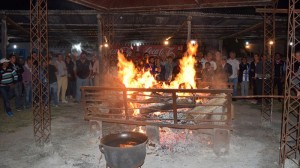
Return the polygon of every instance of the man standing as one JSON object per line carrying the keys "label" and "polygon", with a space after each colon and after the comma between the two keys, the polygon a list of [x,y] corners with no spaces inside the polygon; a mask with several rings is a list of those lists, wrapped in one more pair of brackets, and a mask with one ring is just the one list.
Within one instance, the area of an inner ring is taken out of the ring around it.
{"label": "man standing", "polygon": [[[277,94],[279,95],[282,95],[283,93],[283,89],[284,73],[284,62],[281,58],[281,55],[278,53],[275,54],[274,73],[274,90],[277,85],[277,92],[278,90]],[[278,99],[280,103],[281,100],[282,99]]]}
{"label": "man standing", "polygon": [[18,76],[18,80],[15,82],[14,87],[15,100],[16,106],[16,110],[20,112],[23,107],[22,98],[22,89],[23,91],[22,82],[22,74],[24,71],[23,66],[19,64],[19,63],[18,59],[16,55],[12,54],[9,58],[10,58],[10,65],[12,69],[16,72]]}
{"label": "man standing", "polygon": [[13,86],[15,82],[19,81],[18,80],[18,76],[15,70],[9,66],[9,62],[11,61],[5,58],[2,58],[0,61],[0,91],[4,104],[4,109],[8,116],[13,116],[13,113],[10,106],[10,93],[11,86]]}
{"label": "man standing", "polygon": [[249,84],[249,76],[250,66],[247,61],[247,57],[243,57],[242,60],[242,61],[239,66],[239,69],[238,80],[240,84],[241,88],[241,95],[244,96],[248,96]]}
{"label": "man standing", "polygon": [[221,62],[221,70],[218,72],[222,74],[221,76],[222,82],[227,83],[229,79],[229,77],[232,75],[233,71],[232,73],[232,68],[231,64],[230,64],[225,61],[227,61],[227,57],[225,56],[223,56]]}
{"label": "man standing", "polygon": [[257,54],[254,54],[253,60],[250,64],[250,75],[249,73],[250,77],[249,75],[250,79],[250,88],[253,88],[253,95],[257,95],[256,90],[256,84],[255,73],[256,73],[255,71],[256,67],[260,60],[260,58],[259,54],[255,53]]}
{"label": "man standing", "polygon": [[79,60],[76,61],[76,89],[76,101],[74,102],[79,102],[81,97],[80,87],[83,86],[88,86],[89,82],[89,78],[91,67],[91,63],[86,58],[86,54],[84,53],[83,52],[80,56]]}
{"label": "man standing", "polygon": [[57,70],[57,83],[58,87],[57,92],[58,102],[60,99],[60,90],[61,92],[61,97],[62,103],[68,103],[65,98],[66,98],[66,92],[68,84],[67,72],[67,68],[65,62],[63,61],[63,57],[60,53],[57,58],[56,64]]}
{"label": "man standing", "polygon": [[65,61],[67,69],[68,75],[68,84],[66,94],[66,98],[67,96],[68,100],[72,100],[71,99],[76,97],[76,81],[74,69],[75,69],[75,63],[72,59],[70,53],[68,56],[67,54]]}
{"label": "man standing", "polygon": [[237,96],[237,92],[238,76],[239,66],[239,62],[236,58],[236,53],[233,51],[232,50],[229,54],[230,58],[227,60],[227,64],[228,62],[232,67],[232,74],[229,78],[229,83],[233,83],[233,96]]}

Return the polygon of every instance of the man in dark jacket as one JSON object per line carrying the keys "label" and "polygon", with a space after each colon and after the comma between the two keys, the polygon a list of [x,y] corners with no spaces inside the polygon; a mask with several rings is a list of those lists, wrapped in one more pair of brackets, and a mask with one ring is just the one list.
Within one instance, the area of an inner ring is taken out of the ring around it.
{"label": "man in dark jacket", "polygon": [[[232,66],[228,63],[227,62],[227,58],[226,56],[222,56],[219,64],[217,64],[217,69],[215,70],[215,74],[214,81],[217,81],[217,83],[226,84],[228,83],[229,77],[230,76],[232,75]],[[217,88],[219,88],[218,86]]]}
{"label": "man in dark jacket", "polygon": [[[285,74],[284,73],[285,70],[284,69],[285,64],[283,60],[281,59],[281,55],[278,53],[275,54],[274,71],[274,86],[273,88],[275,89],[277,85],[277,87],[278,95],[282,95],[283,93],[283,83]],[[278,99],[279,101],[282,99]]]}
{"label": "man in dark jacket", "polygon": [[17,56],[13,54],[9,55],[10,63],[11,68],[15,70],[18,76],[18,80],[15,83],[14,88],[13,86],[15,96],[16,110],[20,112],[23,107],[22,98],[22,92],[23,88],[22,81],[22,75],[24,71],[24,69],[22,65],[20,64]]}
{"label": "man in dark jacket", "polygon": [[82,86],[88,86],[89,82],[89,78],[91,70],[91,65],[90,61],[86,59],[86,55],[87,54],[83,53],[80,55],[80,59],[76,61],[76,95],[76,101],[74,102],[79,102],[81,97],[81,93],[80,88]]}

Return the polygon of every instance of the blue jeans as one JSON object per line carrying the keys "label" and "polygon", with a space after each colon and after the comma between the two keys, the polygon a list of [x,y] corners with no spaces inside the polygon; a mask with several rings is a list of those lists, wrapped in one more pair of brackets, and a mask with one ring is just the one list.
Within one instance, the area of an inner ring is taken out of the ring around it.
{"label": "blue jeans", "polygon": [[244,82],[241,82],[241,95],[244,96],[248,96],[249,84],[250,83],[246,81],[242,81]]}
{"label": "blue jeans", "polygon": [[23,107],[22,98],[22,82],[19,82],[15,83],[14,87],[15,101],[16,105],[16,109],[19,109]]}
{"label": "blue jeans", "polygon": [[25,99],[25,107],[28,108],[31,106],[32,102],[32,84],[30,83],[26,83],[28,84],[24,84],[25,96],[24,95]]}
{"label": "blue jeans", "polygon": [[10,86],[0,86],[0,91],[4,104],[4,108],[5,112],[11,112],[10,101],[11,96],[12,98],[12,92],[10,90]]}
{"label": "blue jeans", "polygon": [[50,86],[50,98],[51,102],[50,100],[51,103],[53,100],[54,105],[58,105],[58,97],[57,96],[58,86],[57,82],[53,82],[55,83],[52,83],[48,86]]}
{"label": "blue jeans", "polygon": [[66,93],[66,96],[71,96],[75,98],[76,96],[76,80],[69,80],[68,78],[68,85]]}
{"label": "blue jeans", "polygon": [[228,82],[231,83],[233,83],[233,96],[237,96],[237,90],[238,78],[229,78]]}
{"label": "blue jeans", "polygon": [[77,77],[76,82],[76,101],[80,101],[81,95],[80,87],[83,86],[88,86],[89,84],[89,78],[85,79],[80,79],[82,78]]}

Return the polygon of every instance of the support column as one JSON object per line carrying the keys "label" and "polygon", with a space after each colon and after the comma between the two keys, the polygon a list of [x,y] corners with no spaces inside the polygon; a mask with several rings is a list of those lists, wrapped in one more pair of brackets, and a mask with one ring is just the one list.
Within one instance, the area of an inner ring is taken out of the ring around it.
{"label": "support column", "polygon": [[113,14],[103,14],[102,17],[103,18],[102,21],[103,35],[105,43],[109,44],[108,45],[108,47],[103,47],[103,66],[103,70],[102,74],[104,75],[108,73],[110,68],[110,60],[113,59],[117,59],[115,58],[111,58],[110,56],[110,52],[109,52],[112,47],[112,46],[114,42],[114,23],[115,19]]}
{"label": "support column", "polygon": [[187,22],[188,33],[187,36],[187,41],[188,43],[191,39],[191,22],[192,18],[193,17],[189,16]]}
{"label": "support column", "polygon": [[[263,63],[263,80],[262,95],[273,95],[273,84],[274,60],[275,54],[274,56],[275,42],[275,16],[274,9],[275,11],[277,5],[277,1],[275,0],[270,5],[266,5],[264,9],[274,11],[270,13],[265,12],[263,16],[264,16],[264,53],[263,53],[266,58],[266,59]],[[271,121],[272,121],[272,117],[273,99],[271,98],[262,98],[262,102],[261,117],[262,123],[265,124],[270,125]]]}
{"label": "support column", "polygon": [[104,80],[104,73],[103,75],[104,69],[103,71],[104,63],[103,65],[104,60],[103,45],[103,37],[102,22],[102,18],[100,14],[97,14],[97,18],[98,38],[98,52],[99,66],[100,84],[102,84]]}
{"label": "support column", "polygon": [[[289,167],[299,167],[299,161],[300,157],[299,153],[300,145],[300,106],[299,95],[297,98],[297,90],[300,91],[299,84],[300,74],[295,72],[294,67],[297,60],[295,50],[300,47],[299,41],[300,39],[295,33],[300,31],[300,13],[297,13],[296,7],[299,7],[300,1],[298,0],[289,0],[288,19],[287,49],[286,72],[285,84],[284,97],[284,104],[282,118],[281,134],[280,145],[280,159],[279,163],[280,167],[285,167],[286,160],[289,160]],[[290,165],[294,163],[294,166]]]}
{"label": "support column", "polygon": [[30,0],[30,51],[36,53],[36,55],[32,57],[33,66],[32,69],[32,96],[33,126],[34,138],[37,145],[43,145],[50,142],[51,128],[51,113],[49,100],[49,85],[48,78],[49,74],[48,72],[48,68],[43,67],[43,62],[49,62],[48,55],[48,23],[47,19],[48,15],[47,0]]}
{"label": "support column", "polygon": [[7,35],[7,27],[6,16],[3,16],[2,20],[0,21],[2,22],[1,27],[1,44],[2,58],[5,58],[6,56],[7,40],[8,42]]}

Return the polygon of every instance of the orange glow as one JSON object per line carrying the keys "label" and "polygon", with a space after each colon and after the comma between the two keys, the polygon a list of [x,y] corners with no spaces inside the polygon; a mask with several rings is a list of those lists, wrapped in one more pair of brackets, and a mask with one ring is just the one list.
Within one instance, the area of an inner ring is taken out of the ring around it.
{"label": "orange glow", "polygon": [[146,134],[146,131],[141,127],[143,126],[139,126],[131,131],[136,132],[137,132],[141,133]]}
{"label": "orange glow", "polygon": [[198,44],[193,44],[189,43],[188,46],[188,48],[183,57],[179,62],[180,66],[180,73],[176,76],[175,80],[171,82],[170,87],[170,88],[174,88],[176,89],[180,87],[178,86],[183,84],[183,88],[190,89],[194,88],[194,89],[198,88],[196,86],[195,78],[196,72],[195,67],[196,59],[195,57],[197,52]]}
{"label": "orange glow", "polygon": [[119,68],[118,72],[118,76],[122,81],[126,88],[149,88],[153,87],[153,85],[157,84],[157,82],[153,76],[151,75],[150,71],[143,72],[139,72],[132,61],[128,61],[122,53],[118,51],[118,68]]}
{"label": "orange glow", "polygon": [[140,109],[134,109],[135,108],[137,108],[137,104],[136,103],[132,103],[130,102],[129,104],[132,109],[133,107],[133,112],[133,116],[138,116],[140,113]]}

